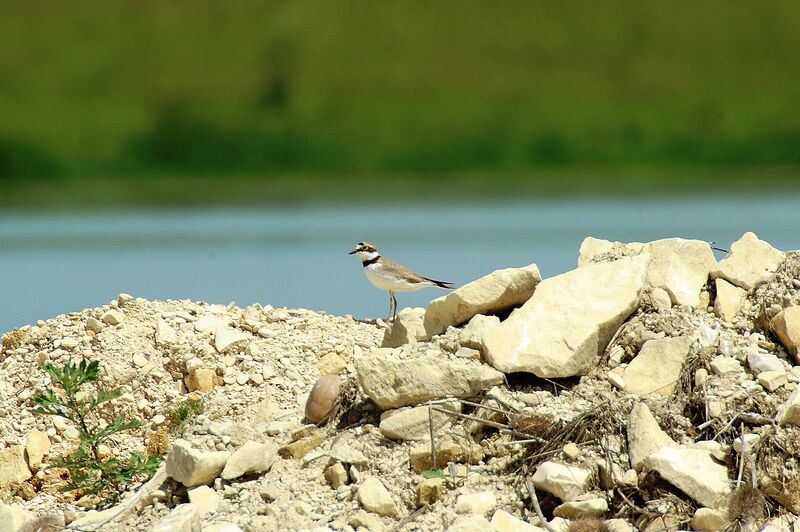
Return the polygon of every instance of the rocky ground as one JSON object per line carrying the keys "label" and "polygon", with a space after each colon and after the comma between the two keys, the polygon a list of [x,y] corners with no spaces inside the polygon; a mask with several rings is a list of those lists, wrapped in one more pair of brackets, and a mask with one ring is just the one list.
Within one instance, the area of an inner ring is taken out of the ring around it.
{"label": "rocky ground", "polygon": [[[300,310],[217,305],[188,301],[151,301],[122,295],[104,307],[84,310],[3,334],[0,357],[0,530],[248,530],[571,530],[793,530],[800,507],[800,252],[782,253],[748,232],[718,262],[707,243],[677,239],[630,245],[586,238],[575,270],[543,281],[535,265],[497,271],[432,302],[427,309],[404,309],[392,325]],[[77,430],[69,421],[32,413],[32,398],[51,385],[42,365],[82,358],[101,362],[101,386],[121,389],[117,411],[144,421],[142,428],[113,437],[104,450],[109,456],[137,451],[167,458],[152,481],[134,485],[120,504],[98,513],[95,498],[59,490],[69,475],[51,464],[76,446]],[[176,421],[175,408],[188,400],[203,407],[183,423]]]}

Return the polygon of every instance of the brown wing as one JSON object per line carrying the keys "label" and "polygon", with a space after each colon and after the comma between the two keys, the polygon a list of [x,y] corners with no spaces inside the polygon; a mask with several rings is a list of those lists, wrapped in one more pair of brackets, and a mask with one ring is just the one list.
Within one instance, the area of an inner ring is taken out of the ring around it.
{"label": "brown wing", "polygon": [[452,288],[452,283],[431,279],[420,275],[412,271],[404,266],[384,258],[382,260],[384,268],[395,273],[399,276],[406,278],[411,284],[426,283],[432,283],[442,288],[448,289]]}

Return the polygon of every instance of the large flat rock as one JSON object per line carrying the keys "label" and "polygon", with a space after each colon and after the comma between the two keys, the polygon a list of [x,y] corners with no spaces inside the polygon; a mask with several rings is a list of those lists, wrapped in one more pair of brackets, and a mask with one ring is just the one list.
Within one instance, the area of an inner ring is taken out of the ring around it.
{"label": "large flat rock", "polygon": [[632,409],[627,422],[627,430],[628,444],[631,466],[638,471],[642,470],[646,458],[666,446],[673,446],[678,445],[661,428],[647,405],[643,402],[639,402]]}
{"label": "large flat rock", "polygon": [[448,294],[431,301],[424,317],[424,326],[428,337],[440,334],[450,326],[465,323],[477,314],[495,314],[523,304],[530,298],[541,279],[539,268],[534,264],[521,268],[510,268],[498,270],[454,290]]}
{"label": "large flat rock", "polygon": [[644,343],[640,351],[624,370],[623,377],[625,389],[628,393],[644,395],[654,393],[666,396],[670,395],[675,389],[683,364],[687,357],[692,343],[691,339],[687,337],[676,337],[650,340]]}
{"label": "large flat rock", "polygon": [[711,273],[712,278],[721,278],[746,290],[752,289],[759,280],[767,278],[773,274],[785,257],[785,253],[773,247],[768,243],[759,239],[753,232],[747,232],[738,240],[732,244],[729,255],[719,261],[718,265]]}
{"label": "large flat rock", "polygon": [[617,329],[638,305],[649,261],[649,253],[623,258],[613,262],[592,264],[543,281],[537,287],[531,299],[498,326],[487,331],[483,338],[484,356],[493,366],[503,372],[529,372],[541,377],[564,377],[587,374],[597,363],[600,355]]}
{"label": "large flat rock", "polygon": [[700,291],[707,281],[710,271],[718,265],[709,244],[703,241],[678,238],[663,239],[644,244],[636,242],[627,244],[607,241],[590,237],[585,239],[581,246],[579,258],[579,267],[624,256],[631,256],[646,252],[650,254],[651,258],[647,274],[647,286],[664,289],[669,296],[672,304],[697,307],[700,303]]}
{"label": "large flat rock", "polygon": [[645,459],[645,470],[655,470],[664,479],[704,506],[711,508],[718,508],[724,504],[730,491],[727,467],[713,460],[710,451],[698,448],[665,446]]}
{"label": "large flat rock", "polygon": [[401,350],[381,348],[356,358],[355,363],[359,383],[364,391],[380,408],[384,410],[423,403],[429,400],[447,397],[464,397],[473,396],[490,387],[504,382],[504,375],[496,370],[477,361],[452,358],[444,354],[402,358]]}

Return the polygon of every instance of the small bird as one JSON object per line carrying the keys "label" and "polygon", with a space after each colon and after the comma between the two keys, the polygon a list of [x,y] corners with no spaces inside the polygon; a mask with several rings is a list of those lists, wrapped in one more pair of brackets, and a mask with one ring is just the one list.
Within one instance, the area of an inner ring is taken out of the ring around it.
{"label": "small bird", "polygon": [[362,262],[366,276],[373,285],[388,292],[390,300],[389,316],[386,321],[392,321],[396,317],[397,303],[394,293],[414,291],[428,287],[438,287],[451,290],[454,286],[449,282],[434,280],[420,275],[401,265],[384,258],[380,255],[375,245],[369,242],[359,242],[354,250],[348,253],[358,255]]}

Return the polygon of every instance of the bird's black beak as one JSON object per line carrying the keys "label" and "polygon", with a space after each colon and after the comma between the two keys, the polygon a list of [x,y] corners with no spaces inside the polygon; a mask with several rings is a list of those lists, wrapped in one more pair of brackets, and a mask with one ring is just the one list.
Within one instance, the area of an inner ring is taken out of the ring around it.
{"label": "bird's black beak", "polygon": [[351,255],[357,253],[357,249],[354,249],[354,250],[348,253],[349,254]]}

